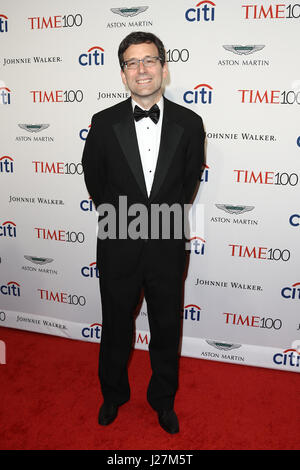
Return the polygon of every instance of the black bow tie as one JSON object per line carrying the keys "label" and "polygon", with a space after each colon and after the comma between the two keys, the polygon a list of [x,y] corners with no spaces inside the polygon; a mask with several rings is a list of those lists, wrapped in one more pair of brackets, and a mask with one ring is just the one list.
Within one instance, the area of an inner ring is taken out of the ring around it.
{"label": "black bow tie", "polygon": [[156,103],[155,105],[151,107],[151,109],[147,111],[142,109],[136,105],[134,109],[134,113],[133,113],[135,121],[138,121],[145,117],[150,117],[155,124],[157,124],[159,120],[160,112],[160,110]]}

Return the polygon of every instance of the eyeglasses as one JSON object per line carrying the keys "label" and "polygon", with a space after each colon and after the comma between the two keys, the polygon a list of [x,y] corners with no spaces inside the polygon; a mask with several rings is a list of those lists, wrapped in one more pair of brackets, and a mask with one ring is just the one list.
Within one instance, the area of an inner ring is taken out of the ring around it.
{"label": "eyeglasses", "polygon": [[156,57],[147,56],[142,59],[131,59],[127,61],[124,61],[122,65],[123,67],[125,66],[128,70],[132,70],[137,69],[140,63],[141,62],[142,62],[145,68],[154,66],[157,62],[159,60],[161,60],[160,57],[154,56]]}

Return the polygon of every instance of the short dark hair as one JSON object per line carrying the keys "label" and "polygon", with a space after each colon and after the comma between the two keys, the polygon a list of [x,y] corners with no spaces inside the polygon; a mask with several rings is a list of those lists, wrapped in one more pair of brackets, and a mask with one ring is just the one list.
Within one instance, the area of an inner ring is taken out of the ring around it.
{"label": "short dark hair", "polygon": [[158,37],[153,34],[149,32],[144,32],[141,31],[137,32],[133,32],[131,33],[123,39],[119,46],[118,53],[119,62],[123,71],[124,53],[128,47],[135,44],[150,43],[154,43],[157,47],[161,64],[163,66],[165,62],[165,50],[164,46],[162,42]]}

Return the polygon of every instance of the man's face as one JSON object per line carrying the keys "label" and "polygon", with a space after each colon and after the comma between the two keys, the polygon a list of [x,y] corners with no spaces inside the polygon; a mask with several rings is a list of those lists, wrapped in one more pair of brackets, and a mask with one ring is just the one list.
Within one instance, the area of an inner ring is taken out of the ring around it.
{"label": "man's face", "polygon": [[[141,61],[137,69],[129,70],[125,67],[121,72],[122,82],[128,87],[131,92],[132,98],[138,102],[147,100],[148,101],[159,99],[162,93],[162,84],[163,80],[167,75],[167,68],[166,64],[162,67],[159,59],[152,67],[145,67]],[[143,44],[132,45],[127,48],[123,57],[124,62],[134,58],[137,59],[142,59],[147,56],[156,57],[159,55],[157,47],[154,43],[141,43]]]}

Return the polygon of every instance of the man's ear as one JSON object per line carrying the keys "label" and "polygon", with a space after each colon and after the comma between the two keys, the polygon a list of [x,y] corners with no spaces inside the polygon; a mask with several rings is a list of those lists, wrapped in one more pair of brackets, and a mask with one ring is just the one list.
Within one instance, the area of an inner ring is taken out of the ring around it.
{"label": "man's ear", "polygon": [[121,68],[121,78],[124,85],[127,86],[127,82],[125,74]]}
{"label": "man's ear", "polygon": [[166,62],[165,62],[162,68],[163,68],[163,79],[166,79],[168,75],[168,67]]}

